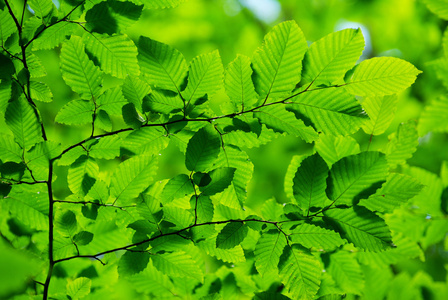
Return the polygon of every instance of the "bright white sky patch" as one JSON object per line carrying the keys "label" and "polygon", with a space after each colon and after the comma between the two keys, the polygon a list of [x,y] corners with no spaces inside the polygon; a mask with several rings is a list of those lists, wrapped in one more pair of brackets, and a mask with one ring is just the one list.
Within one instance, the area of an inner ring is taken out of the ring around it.
{"label": "bright white sky patch", "polygon": [[277,20],[279,16],[281,11],[281,7],[278,1],[274,0],[240,0],[241,4],[251,10],[255,14],[257,18],[267,23],[271,23]]}

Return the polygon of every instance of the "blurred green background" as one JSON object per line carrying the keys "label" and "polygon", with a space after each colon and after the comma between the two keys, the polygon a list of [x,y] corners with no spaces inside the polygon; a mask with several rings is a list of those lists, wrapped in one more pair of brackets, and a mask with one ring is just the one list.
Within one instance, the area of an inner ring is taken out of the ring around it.
{"label": "blurred green background", "polygon": [[[161,10],[145,10],[140,20],[127,30],[127,34],[136,42],[141,35],[169,44],[182,52],[188,61],[197,55],[219,49],[225,67],[239,53],[251,57],[254,50],[261,45],[264,35],[275,25],[285,20],[295,20],[301,28],[310,44],[330,33],[345,28],[361,28],[366,41],[366,47],[362,59],[378,56],[393,56],[407,60],[423,71],[413,86],[400,95],[398,108],[394,121],[387,132],[380,136],[375,136],[369,150],[383,149],[391,133],[396,131],[399,124],[408,120],[418,120],[424,106],[439,96],[446,93],[446,89],[436,75],[433,61],[443,56],[442,41],[444,31],[448,24],[429,11],[423,1],[403,0],[189,0],[176,8]],[[294,137],[279,136],[276,140],[258,148],[246,149],[255,167],[254,176],[248,189],[247,207],[258,210],[266,200],[274,198],[280,203],[288,202],[283,185],[286,170],[294,155],[304,155],[313,150],[311,146]],[[55,99],[53,103],[37,103],[43,114],[50,139],[69,145],[81,140],[90,134],[90,127],[70,127],[53,123],[54,117],[61,107],[76,96],[62,79],[59,68],[58,48],[53,51],[42,51],[38,53],[49,74],[43,79],[51,88]],[[422,240],[426,263],[417,260],[408,260],[394,266],[393,271],[401,276],[395,277],[396,284],[406,286],[413,276],[424,269],[434,281],[446,281],[447,275],[445,266],[448,262],[448,255],[443,239],[436,237],[433,242]],[[448,135],[443,133],[430,133],[420,138],[418,150],[408,162],[411,166],[417,166],[439,175],[442,162],[448,160]],[[183,154],[172,145],[162,152],[159,179],[168,178],[185,171]],[[60,167],[56,170],[59,175],[55,185],[55,193],[58,198],[63,198],[69,194],[65,177],[68,169]],[[360,130],[354,137],[359,143],[361,150],[366,150],[370,137]],[[220,110],[219,97],[212,100],[216,110]],[[104,84],[113,85],[120,83],[110,79]],[[426,281],[426,275],[419,275],[418,280]],[[104,172],[109,169],[105,165]]]}

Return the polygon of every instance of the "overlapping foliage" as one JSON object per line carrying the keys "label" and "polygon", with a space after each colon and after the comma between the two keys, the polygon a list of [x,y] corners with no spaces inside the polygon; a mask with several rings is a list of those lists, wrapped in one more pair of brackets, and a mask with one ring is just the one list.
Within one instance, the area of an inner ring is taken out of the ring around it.
{"label": "overlapping foliage", "polygon": [[[224,68],[218,51],[200,55],[188,63],[180,51],[143,35],[135,42],[123,32],[139,18],[143,10],[172,7],[183,1],[172,0],[96,1],[67,0],[57,9],[50,0],[28,1],[35,15],[23,21],[20,7],[7,0],[1,3],[1,59],[0,106],[7,127],[1,132],[0,152],[2,237],[5,242],[0,245],[32,281],[21,290],[10,288],[6,293],[56,299],[103,298],[122,292],[122,299],[192,297],[206,299],[254,298],[259,299],[337,299],[346,294],[362,295],[379,267],[396,261],[398,256],[415,257],[421,254],[417,243],[401,232],[392,212],[409,201],[427,208],[432,216],[442,216],[447,212],[440,205],[441,191],[448,183],[421,169],[405,166],[417,147],[418,131],[413,121],[401,125],[381,151],[362,151],[351,135],[361,128],[371,137],[384,133],[391,123],[397,105],[396,94],[412,85],[420,71],[406,61],[391,57],[372,58],[357,64],[365,45],[360,29],[347,29],[330,34],[308,46],[305,36],[294,21],[286,21],[272,28],[251,58],[240,55]],[[255,168],[243,148],[266,144],[281,135],[294,135],[315,146],[312,155],[295,157],[286,173],[285,191],[291,201],[283,206],[272,199],[265,202],[260,212],[246,207],[247,189]],[[90,135],[75,144],[52,143],[35,101],[52,102],[51,88],[40,81],[46,71],[34,52],[60,47],[60,68],[62,77],[78,98],[64,104],[54,119],[57,124],[90,126]],[[183,172],[164,180],[157,180],[159,155],[171,144],[185,155]],[[66,197],[58,197],[53,188],[57,173],[64,176],[70,191]],[[437,130],[431,124],[433,117],[424,115],[418,130]],[[220,100],[220,112],[209,105],[215,98]],[[121,282],[122,291],[110,291],[117,282]]]}

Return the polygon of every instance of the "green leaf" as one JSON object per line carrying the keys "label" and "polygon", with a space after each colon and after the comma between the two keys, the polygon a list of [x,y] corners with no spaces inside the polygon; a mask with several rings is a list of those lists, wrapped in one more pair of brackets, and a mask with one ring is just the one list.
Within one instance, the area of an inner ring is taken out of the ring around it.
{"label": "green leaf", "polygon": [[122,107],[129,102],[124,98],[122,90],[120,87],[117,87],[106,90],[106,92],[101,95],[97,101],[97,103],[98,109],[102,109],[106,111],[108,114],[113,115],[121,115],[122,113]]}
{"label": "green leaf", "polygon": [[438,132],[448,132],[448,120],[446,117],[448,113],[448,97],[444,96],[440,96],[440,97],[433,100],[430,104],[425,106],[422,112],[419,120],[418,129],[419,135],[422,136],[431,131]]}
{"label": "green leaf", "polygon": [[137,59],[137,48],[133,42],[128,36],[123,34],[115,35],[101,35],[93,33],[91,34],[86,34],[82,37],[85,43],[86,50],[93,54],[98,59],[101,69],[106,73],[119,78],[124,78],[128,75],[131,76],[140,76],[140,70]]}
{"label": "green leaf", "polygon": [[187,0],[140,0],[140,2],[144,4],[146,9],[155,9],[172,8],[177,6],[182,3],[186,1]]}
{"label": "green leaf", "polygon": [[130,134],[126,137],[123,143],[123,147],[130,150],[135,153],[138,154],[154,155],[159,154],[160,151],[166,148],[169,142],[169,138],[167,137],[165,132],[161,131],[155,127],[144,127],[137,130],[135,130]]}
{"label": "green leaf", "polygon": [[[26,54],[28,68],[30,73],[30,78],[38,78],[46,76],[47,74],[46,70],[41,61],[35,54],[30,51],[29,50]],[[51,95],[50,99],[53,96]],[[49,88],[46,89],[50,90]]]}
{"label": "green leaf", "polygon": [[0,134],[0,159],[3,163],[8,161],[20,163],[22,160],[21,155],[22,157],[22,150],[14,140],[12,136],[4,134]]}
{"label": "green leaf", "polygon": [[399,165],[405,164],[407,159],[411,158],[413,153],[417,150],[417,147],[419,143],[417,130],[415,122],[410,121],[405,123],[400,124],[396,132],[389,135],[389,142],[386,149],[386,157],[389,164],[392,169]]}
{"label": "green leaf", "polygon": [[344,157],[359,153],[360,149],[358,144],[355,139],[349,136],[344,137],[331,135],[321,134],[315,144],[315,148],[320,155],[326,162],[330,166]]}
{"label": "green leaf", "polygon": [[169,180],[167,184],[165,185],[162,193],[161,198],[164,204],[169,203],[176,199],[186,197],[192,195],[194,191],[192,183],[187,175],[183,174],[179,174]]}
{"label": "green leaf", "polygon": [[[155,88],[164,89],[180,93],[180,87],[187,74],[187,64],[182,54],[177,50],[165,44],[158,42],[146,37],[141,36],[139,39],[138,48],[139,53],[138,58],[144,75]],[[155,1],[151,1],[152,4]]]}
{"label": "green leaf", "polygon": [[93,119],[93,113],[95,108],[93,102],[86,100],[72,100],[64,105],[61,109],[56,116],[55,121],[62,124],[71,125],[79,125],[83,124],[92,123]]}
{"label": "green leaf", "polygon": [[140,18],[143,7],[143,5],[137,5],[128,1],[124,2],[111,0],[108,0],[95,4],[92,8],[88,10],[85,16],[86,23],[86,27],[89,31],[93,31],[99,33],[106,33],[110,35],[118,32],[122,32],[136,22]]}
{"label": "green leaf", "polygon": [[365,121],[368,118],[358,101],[351,95],[339,87],[330,87],[302,92],[297,96],[292,98],[290,104],[287,105],[288,109],[294,112],[300,116],[304,116],[308,118],[316,129],[327,134],[340,135],[347,135],[356,132]]}
{"label": "green leaf", "polygon": [[254,250],[255,258],[255,266],[258,272],[264,277],[267,275],[271,276],[272,272],[278,273],[277,267],[284,248],[287,243],[285,236],[279,232],[276,234],[264,233],[260,238],[257,243]]}
{"label": "green leaf", "polygon": [[77,36],[72,36],[69,41],[67,41],[63,44],[60,57],[61,61],[61,73],[66,83],[77,93],[84,99],[95,99],[99,96],[102,83],[102,73],[89,58],[85,52],[83,42],[81,38]]}
{"label": "green leaf", "polygon": [[47,16],[53,9],[54,5],[52,1],[50,0],[31,0],[27,2],[29,3],[28,4],[34,12],[37,17],[43,18]]}
{"label": "green leaf", "polygon": [[17,28],[12,17],[11,16],[7,8],[6,7],[2,10],[0,10],[0,39],[1,45],[5,45],[7,41],[8,38],[17,31]]}
{"label": "green leaf", "polygon": [[67,287],[67,295],[71,297],[71,299],[78,299],[82,298],[86,296],[90,293],[91,285],[91,279],[84,277],[80,277],[68,283],[66,289]]}
{"label": "green leaf", "polygon": [[339,209],[337,208],[324,211],[324,220],[332,225],[334,229],[338,230],[342,237],[352,243],[357,247],[368,251],[379,252],[390,248],[392,241],[389,229],[384,220],[372,212],[362,207],[353,207],[351,208]]}
{"label": "green leaf", "polygon": [[250,109],[255,105],[258,99],[258,95],[255,91],[254,85],[251,78],[252,72],[250,58],[238,54],[236,59],[230,63],[226,69],[225,76],[225,87],[227,94],[230,98],[234,107],[234,111],[238,112]]}
{"label": "green leaf", "polygon": [[330,255],[330,264],[327,269],[334,279],[339,286],[345,291],[352,294],[361,295],[364,287],[364,276],[362,272],[361,268],[355,257],[353,253],[348,252],[344,251],[340,251]]}
{"label": "green leaf", "polygon": [[[196,215],[197,213],[197,222],[200,223],[211,222],[213,218],[214,212],[214,206],[212,201],[210,197],[206,196],[200,195],[197,200]],[[192,205],[193,209],[196,202],[196,201],[195,197],[192,197],[192,201],[190,202]]]}
{"label": "green leaf", "polygon": [[175,113],[176,112],[180,112],[183,108],[183,102],[181,98],[180,98],[178,94],[174,94],[162,91],[153,90],[150,95],[143,100],[143,110],[148,111],[165,114]]}
{"label": "green leaf", "polygon": [[207,94],[210,98],[222,86],[223,80],[223,75],[224,71],[219,53],[217,50],[210,53],[201,55],[193,59],[189,67],[188,83],[186,89],[182,93],[185,99],[188,103],[195,104],[196,100],[202,98]]}
{"label": "green leaf", "polygon": [[22,149],[29,149],[33,145],[41,141],[42,139],[41,134],[41,130],[39,122],[35,114],[33,109],[30,104],[26,101],[24,97],[21,97],[9,103],[5,113],[5,120],[6,124],[13,133],[15,141],[20,145]]}
{"label": "green leaf", "polygon": [[201,282],[203,281],[203,274],[201,270],[193,259],[183,251],[176,251],[178,252],[160,254],[154,255],[151,258],[155,267],[163,273],[173,277],[178,277],[185,278],[183,277],[191,278],[195,279]]}
{"label": "green leaf", "polygon": [[379,57],[366,60],[356,66],[352,76],[346,80],[345,88],[349,93],[360,96],[374,96],[389,95],[398,93],[409,87],[415,80],[420,71],[411,64],[401,59],[390,57]]}
{"label": "green leaf", "polygon": [[341,245],[345,243],[345,241],[341,239],[340,235],[336,232],[332,230],[326,229],[313,224],[303,223],[291,230],[289,237],[292,242],[300,244],[307,248],[322,249],[326,251],[330,251],[335,249]]}
{"label": "green leaf", "polygon": [[306,158],[301,162],[293,179],[293,194],[299,207],[303,210],[305,210],[309,215],[311,208],[322,208],[327,200],[327,197],[325,191],[327,185],[326,182],[329,170],[324,160],[317,153]]}
{"label": "green leaf", "polygon": [[142,108],[143,98],[148,95],[151,91],[151,87],[137,77],[128,75],[125,80],[122,87],[122,91],[124,96],[128,101],[130,103],[134,104],[135,108],[137,108],[138,112],[142,112]]}
{"label": "green leaf", "polygon": [[265,36],[263,45],[255,51],[253,58],[254,80],[255,88],[259,95],[262,102],[272,102],[277,99],[290,93],[300,81],[302,67],[301,62],[308,48],[306,40],[301,30],[294,21],[287,21],[276,26]]}
{"label": "green leaf", "polygon": [[118,136],[114,135],[115,136],[106,136],[100,138],[98,143],[92,145],[89,151],[90,156],[99,159],[113,159],[120,155],[120,147],[122,143],[122,139]]}
{"label": "green leaf", "polygon": [[194,216],[193,215],[190,211],[186,210],[183,208],[171,205],[165,205],[163,210],[164,214],[164,220],[165,220],[174,224],[177,230],[178,229],[182,229],[187,227],[193,224],[194,220]]}
{"label": "green leaf", "polygon": [[211,167],[218,156],[220,151],[221,142],[219,136],[211,126],[206,126],[197,131],[193,136],[188,143],[186,153],[186,159],[185,163],[188,170],[193,171],[205,171]]}
{"label": "green leaf", "polygon": [[356,29],[347,29],[335,32],[324,37],[312,44],[305,56],[303,63],[303,69],[302,82],[306,83],[310,82],[309,87],[313,85],[318,86],[319,82],[332,83],[342,78],[348,70],[352,68],[361,55],[364,48],[364,39],[360,28]]}
{"label": "green leaf", "polygon": [[32,48],[35,52],[35,50],[49,50],[54,48],[58,46],[59,44],[67,39],[67,37],[71,36],[78,27],[75,23],[67,22],[62,21],[51,26],[45,29],[32,43]]}
{"label": "green leaf", "polygon": [[318,259],[307,250],[295,244],[293,247],[286,247],[280,258],[279,269],[282,282],[295,299],[313,299],[319,289],[322,273],[322,268]]}
{"label": "green leaf", "polygon": [[80,231],[80,232],[74,235],[73,237],[73,241],[78,245],[87,245],[93,240],[94,234],[90,232],[86,231]]}
{"label": "green leaf", "polygon": [[441,18],[445,20],[448,20],[448,8],[445,0],[425,0],[422,2],[425,2],[429,9],[434,13]]}
{"label": "green leaf", "polygon": [[201,195],[207,196],[211,196],[221,192],[228,187],[233,179],[236,169],[228,167],[221,167],[223,168],[214,169],[208,173],[211,179],[211,182],[205,186],[200,186],[199,189],[201,191]]}
{"label": "green leaf", "polygon": [[121,258],[118,264],[118,272],[120,277],[125,277],[136,274],[144,270],[149,263],[150,253],[144,252],[135,252],[127,251]]}
{"label": "green leaf", "polygon": [[424,186],[412,177],[403,174],[393,173],[388,176],[386,181],[380,189],[375,194],[370,196],[368,199],[362,199],[359,204],[373,211],[377,211],[383,213],[391,213],[394,209],[398,207],[420,193]]}
{"label": "green leaf", "polygon": [[312,142],[318,138],[317,134],[312,127],[306,126],[302,120],[295,117],[294,113],[288,112],[285,108],[280,105],[271,105],[256,110],[254,114],[258,119],[268,127],[273,129],[274,131],[282,133],[285,132],[292,135],[297,136],[301,138],[307,142]]}
{"label": "green leaf", "polygon": [[167,298],[172,297],[175,290],[174,284],[168,276],[158,271],[150,262],[145,270],[128,278],[127,279],[137,291],[143,293],[153,295],[157,295],[157,297],[163,297]]}
{"label": "green leaf", "polygon": [[12,216],[31,228],[38,230],[48,230],[48,194],[46,188],[41,185],[28,186],[19,186],[15,185],[12,189],[7,197],[2,199],[0,203],[2,210],[4,209],[10,212]]}
{"label": "green leaf", "polygon": [[388,166],[384,155],[378,152],[364,152],[343,158],[334,164],[331,169],[327,182],[327,188],[326,192],[330,200],[337,202],[337,205],[345,204],[350,205],[357,201],[356,197],[361,195],[360,193],[372,187],[386,179],[388,171]]}
{"label": "green leaf", "polygon": [[67,237],[73,237],[77,229],[77,222],[76,215],[71,211],[70,210],[66,210],[66,211],[58,213],[56,213],[55,221],[56,229],[62,234]]}
{"label": "green leaf", "polygon": [[113,203],[116,203],[117,201],[124,202],[136,197],[149,186],[152,182],[157,170],[157,157],[153,157],[145,155],[140,155],[129,159],[121,163],[116,169],[111,179],[111,196],[115,198]]}
{"label": "green leaf", "polygon": [[48,179],[48,168],[50,159],[57,157],[62,151],[60,144],[55,142],[49,141],[48,140],[39,143],[33,146],[25,155],[25,161],[28,168],[32,170],[33,176],[36,180],[40,180],[44,181]]}
{"label": "green leaf", "polygon": [[396,95],[390,95],[392,96],[374,97],[368,97],[364,100],[362,104],[368,115],[369,115],[370,119],[365,122],[362,127],[364,131],[368,134],[375,135],[379,135],[384,133],[388,128],[394,117],[397,107],[398,99]]}
{"label": "green leaf", "polygon": [[241,245],[236,245],[238,246],[229,249],[217,248],[216,245],[215,239],[208,239],[197,244],[198,247],[204,251],[209,255],[215,257],[220,260],[224,262],[233,263],[238,263],[246,261],[244,252]]}
{"label": "green leaf", "polygon": [[148,222],[152,224],[151,228],[159,229],[158,225],[162,219],[163,213],[161,208],[160,203],[156,198],[150,195],[145,194],[141,194],[139,198],[140,202],[136,206],[138,212],[141,217],[145,219],[145,222]]}
{"label": "green leaf", "polygon": [[95,159],[82,155],[70,166],[67,177],[68,185],[71,191],[76,194],[82,194],[84,195],[88,193],[95,181],[98,177],[99,171],[99,167]]}
{"label": "green leaf", "polygon": [[30,84],[31,94],[31,98],[38,101],[45,102],[51,102],[53,97],[53,95],[49,87],[44,83],[33,81],[32,80]]}
{"label": "green leaf", "polygon": [[232,222],[225,225],[225,226],[219,233],[216,240],[216,248],[228,249],[232,248],[240,244],[244,240],[248,233],[248,229],[244,222]]}

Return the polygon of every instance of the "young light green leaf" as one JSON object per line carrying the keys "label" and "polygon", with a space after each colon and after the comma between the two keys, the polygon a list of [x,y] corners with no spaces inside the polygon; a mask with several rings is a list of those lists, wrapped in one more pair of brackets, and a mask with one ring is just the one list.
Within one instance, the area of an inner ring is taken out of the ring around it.
{"label": "young light green leaf", "polygon": [[53,97],[53,95],[49,87],[44,83],[33,81],[31,81],[30,85],[31,95],[32,99],[43,102],[51,102]]}
{"label": "young light green leaf", "polygon": [[390,57],[378,57],[365,60],[356,66],[352,76],[349,77],[346,81],[345,88],[349,93],[360,96],[375,96],[390,95],[398,93],[409,87],[415,80],[420,71],[411,64],[401,59]]}
{"label": "young light green leaf", "polygon": [[[200,195],[197,200],[196,215],[197,213],[197,222],[200,223],[211,222],[213,218],[214,212],[214,208],[213,203],[210,197],[206,196]],[[191,205],[193,209],[196,204],[196,198],[192,196],[192,201],[190,201]]]}
{"label": "young light green leaf", "polygon": [[143,98],[148,95],[151,91],[150,86],[143,81],[137,77],[128,75],[124,81],[122,88],[123,95],[128,101],[134,105],[138,112],[142,113],[142,108]]}
{"label": "young light green leaf", "polygon": [[349,136],[344,137],[324,134],[319,134],[319,140],[316,141],[315,147],[320,156],[325,160],[329,167],[344,157],[359,153],[360,149],[358,144],[355,139]]}
{"label": "young light green leaf", "polygon": [[143,221],[153,224],[152,228],[158,229],[158,225],[162,219],[163,213],[160,203],[156,198],[150,195],[145,194],[141,194],[139,197],[140,202],[137,203],[137,210],[140,216],[146,220]]}
{"label": "young light green leaf", "polygon": [[178,252],[160,254],[154,255],[151,258],[155,267],[163,273],[173,277],[178,277],[185,278],[183,277],[191,278],[195,279],[201,282],[203,281],[203,274],[201,270],[193,259],[183,251],[176,251]]}
{"label": "young light green leaf", "polygon": [[240,244],[245,238],[247,236],[248,230],[247,226],[242,222],[231,222],[226,225],[220,232],[217,237],[216,242],[216,248],[228,249],[232,248]]}
{"label": "young light green leaf", "polygon": [[192,195],[194,192],[193,185],[189,177],[185,174],[180,174],[172,178],[171,178],[165,186],[161,195],[162,202],[165,204],[171,202],[177,198],[183,198]]}
{"label": "young light green leaf", "polygon": [[448,113],[448,97],[444,96],[441,96],[432,101],[429,105],[425,106],[419,120],[418,129],[419,135],[422,136],[431,131],[438,132],[448,132],[448,120],[446,117]]}
{"label": "young light green leaf", "polygon": [[106,111],[109,115],[122,115],[122,107],[129,102],[124,98],[121,86],[106,90],[99,98],[97,102],[98,109],[102,109]]}
{"label": "young light green leaf", "polygon": [[213,52],[199,56],[193,59],[189,67],[188,83],[186,89],[182,93],[185,99],[188,103],[195,104],[196,100],[202,98],[207,94],[209,97],[215,94],[218,89],[222,86],[223,80],[223,74],[224,72],[220,56],[218,51],[213,51]]}
{"label": "young light green leaf", "polygon": [[[362,153],[342,158],[332,166],[327,182],[327,188],[326,192],[328,197],[338,205],[344,204],[349,205],[353,205],[356,197],[361,195],[360,193],[372,187],[386,179],[388,171],[388,166],[384,155],[378,152],[362,152]],[[362,195],[367,197],[370,195]]]}
{"label": "young light green leaf", "polygon": [[72,211],[68,210],[67,210],[66,211],[58,213],[56,213],[55,221],[56,229],[57,230],[66,237],[73,237],[77,229],[77,221],[76,216]]}
{"label": "young light green leaf", "polygon": [[364,48],[364,39],[360,28],[356,29],[347,29],[335,32],[326,36],[312,44],[305,56],[303,63],[303,69],[302,82],[309,83],[309,87],[313,86],[318,86],[320,82],[330,84],[343,77],[348,70],[352,68],[361,55]]}
{"label": "young light green leaf", "polygon": [[317,153],[304,159],[298,168],[293,179],[293,194],[297,202],[298,206],[308,214],[312,208],[322,208],[327,200],[327,197],[325,191],[327,185],[326,181],[328,176],[328,167],[324,160]]}
{"label": "young light green leaf", "polygon": [[361,269],[359,264],[356,259],[353,253],[348,252],[344,251],[340,251],[330,255],[330,264],[327,269],[332,276],[336,282],[343,290],[356,295],[361,295],[364,287],[364,276]]}
{"label": "young light green leaf", "polygon": [[418,135],[415,122],[410,121],[405,123],[400,124],[398,128],[396,133],[392,133],[389,137],[389,142],[386,149],[386,157],[389,164],[392,169],[399,165],[406,163],[406,160],[412,157],[412,155],[417,149],[419,143],[418,139]]}
{"label": "young light green leaf", "polygon": [[352,208],[338,209],[331,209],[324,211],[324,220],[339,232],[343,238],[354,244],[358,248],[370,251],[377,252],[383,251],[391,247],[392,240],[390,231],[384,220],[372,212],[362,207],[350,207]]}
{"label": "young light green leaf", "polygon": [[113,159],[120,155],[120,147],[122,143],[122,139],[118,136],[114,135],[115,136],[107,136],[100,138],[98,143],[92,145],[89,151],[90,156],[99,159]]}
{"label": "young light green leaf", "polygon": [[127,28],[134,24],[140,17],[144,5],[137,5],[129,1],[124,2],[120,1],[107,0],[102,2],[96,3],[92,8],[88,10],[85,16],[86,23],[86,27],[89,31],[93,31],[99,33],[106,33],[110,35],[118,32],[122,32]]}
{"label": "young light green leaf", "polygon": [[53,10],[54,6],[53,2],[50,0],[29,0],[28,4],[34,12],[36,16],[43,19],[45,17]]}
{"label": "young light green leaf", "polygon": [[148,111],[165,114],[175,113],[176,112],[180,112],[183,108],[183,102],[181,98],[180,98],[178,94],[172,94],[159,90],[153,90],[150,95],[143,100],[143,110]]}
{"label": "young light green leaf", "polygon": [[118,264],[118,272],[120,277],[125,276],[125,277],[139,273],[145,269],[149,262],[150,254],[146,252],[135,252],[127,251],[121,258]]}
{"label": "young light green leaf", "polygon": [[37,55],[30,51],[27,51],[26,56],[28,68],[30,73],[30,77],[31,79],[36,78],[38,78],[46,76],[47,74],[46,70],[40,59],[39,59]]}
{"label": "young light green leaf", "polygon": [[68,185],[71,191],[76,194],[81,194],[85,195],[87,194],[98,177],[99,171],[99,167],[95,159],[87,156],[86,155],[82,155],[70,166],[67,177]]}
{"label": "young light green leaf", "polygon": [[341,88],[324,88],[320,89],[307,91],[291,99],[293,101],[287,105],[288,109],[301,116],[303,115],[309,119],[316,129],[328,134],[339,135],[348,135],[356,132],[368,117],[357,100]]}
{"label": "young light green leaf", "polygon": [[89,58],[85,52],[83,42],[81,38],[77,36],[72,36],[69,41],[65,42],[62,47],[60,56],[61,60],[61,73],[66,83],[77,93],[84,99],[89,99],[96,98],[100,95],[100,91],[102,83],[102,75],[100,71]]}
{"label": "young light green leaf", "polygon": [[177,6],[182,3],[186,1],[187,0],[140,0],[140,2],[144,4],[146,9],[155,9],[172,8]]}
{"label": "young light green leaf", "polygon": [[91,279],[90,279],[86,277],[80,277],[68,283],[66,289],[67,287],[67,295],[71,297],[71,299],[78,299],[83,298],[89,294],[90,293],[91,285]]}
{"label": "young light green leaf", "polygon": [[211,126],[207,126],[202,128],[194,134],[188,143],[186,153],[186,159],[185,163],[188,170],[193,171],[205,171],[211,167],[219,155],[221,143],[219,136]]}
{"label": "young light green leaf", "polygon": [[166,133],[160,130],[155,127],[144,127],[137,130],[135,130],[125,138],[123,143],[123,147],[133,152],[138,154],[153,155],[157,155],[162,149],[166,148],[169,142],[169,139],[166,135]]}
{"label": "young light green leaf", "polygon": [[288,111],[280,105],[271,105],[258,109],[254,114],[258,119],[268,127],[273,129],[274,131],[283,133],[284,132],[301,138],[307,142],[312,142],[318,138],[317,134],[312,127],[306,125],[301,119],[297,119],[293,113]]}
{"label": "young light green leaf", "polygon": [[290,93],[300,81],[302,67],[301,62],[307,50],[307,42],[302,32],[295,21],[287,21],[276,26],[265,36],[263,45],[255,51],[253,58],[254,80],[255,88],[259,95],[261,102],[272,102],[277,99]]}
{"label": "young light green leaf", "polygon": [[298,243],[307,248],[322,249],[326,251],[330,251],[335,249],[345,243],[338,233],[332,230],[327,229],[320,227],[316,225],[306,223],[302,223],[290,231],[289,237],[292,242]]}
{"label": "young light green leaf", "polygon": [[230,63],[226,69],[225,78],[225,87],[227,94],[230,98],[234,107],[234,111],[237,112],[252,108],[256,103],[258,99],[258,95],[255,91],[254,85],[251,78],[252,72],[250,58],[238,54],[236,59]]}
{"label": "young light green leaf", "polygon": [[121,163],[117,168],[111,178],[111,194],[114,199],[113,203],[120,202],[125,202],[133,198],[135,198],[150,185],[157,170],[157,157],[155,157],[144,155],[140,155],[131,158]]}
{"label": "young light green leaf", "polygon": [[95,108],[93,103],[91,101],[83,100],[72,100],[64,105],[61,109],[56,116],[55,121],[62,124],[71,125],[79,125],[83,124],[92,123],[93,119],[93,113]]}
{"label": "young light green leaf", "polygon": [[90,34],[85,34],[83,37],[86,49],[98,59],[101,69],[106,73],[119,78],[125,78],[127,75],[132,76],[140,76],[140,70],[137,59],[137,48],[133,42],[128,36],[123,34],[117,35],[101,35],[92,33]]}
{"label": "young light green leaf", "polygon": [[216,166],[219,167],[227,167],[236,169],[230,187],[224,190],[220,201],[223,204],[230,207],[239,209],[244,203],[247,197],[247,186],[252,176],[254,166],[247,154],[236,146],[229,145],[225,147],[225,151],[220,152]]}
{"label": "young light green leaf", "polygon": [[155,88],[164,89],[180,93],[180,87],[187,74],[187,64],[182,54],[177,50],[165,44],[158,42],[146,37],[140,36],[138,46],[139,50],[138,59],[141,65],[142,71],[144,75]]}
{"label": "young light green leaf", "polygon": [[446,5],[446,1],[444,0],[425,0],[422,2],[425,2],[429,9],[435,14],[441,18],[445,20],[448,20],[448,8]]}
{"label": "young light green leaf", "polygon": [[54,48],[58,46],[62,42],[66,40],[78,27],[76,23],[66,22],[62,21],[62,22],[57,23],[52,26],[45,29],[32,43],[32,50],[49,50]]}
{"label": "young light green leaf", "polygon": [[236,169],[228,167],[221,167],[223,168],[214,169],[208,173],[211,179],[210,183],[204,186],[199,186],[199,190],[200,190],[202,195],[207,196],[211,196],[221,192],[228,187],[233,179]]}
{"label": "young light green leaf", "polygon": [[276,234],[264,233],[260,238],[257,243],[254,251],[255,257],[255,266],[258,272],[264,277],[267,275],[271,276],[272,272],[278,273],[277,267],[284,248],[287,243],[285,236],[282,233],[278,232]]}
{"label": "young light green leaf", "polygon": [[279,269],[282,282],[294,298],[299,299],[313,299],[319,289],[322,273],[322,268],[319,260],[306,249],[297,245],[293,245],[293,247],[286,247],[280,258]]}
{"label": "young light green leaf", "polygon": [[94,234],[90,232],[86,231],[81,231],[79,232],[73,236],[73,242],[74,242],[78,245],[87,245],[93,240]]}
{"label": "young light green leaf", "polygon": [[202,241],[197,244],[199,248],[209,255],[215,257],[220,260],[224,262],[233,263],[240,263],[246,261],[243,249],[242,249],[241,245],[237,245],[237,246],[229,249],[217,248],[216,245],[215,239],[207,239],[209,240]]}
{"label": "young light green leaf", "polygon": [[370,119],[365,122],[362,127],[364,131],[368,134],[375,135],[379,135],[384,133],[388,128],[394,117],[397,107],[398,99],[396,95],[389,95],[391,96],[375,97],[368,97],[364,100],[362,104],[368,115],[369,115]]}
{"label": "young light green leaf", "polygon": [[373,211],[377,211],[383,213],[391,213],[396,208],[415,196],[425,187],[412,177],[403,174],[391,173],[381,188],[373,195],[372,195],[367,199],[362,199],[359,204]]}
{"label": "young light green leaf", "polygon": [[0,39],[1,45],[5,45],[8,38],[17,31],[17,28],[12,17],[11,16],[7,8],[5,7],[4,9],[0,10]]}
{"label": "young light green leaf", "polygon": [[18,144],[15,142],[13,136],[4,134],[0,134],[0,159],[3,163],[7,161],[20,163],[22,161],[21,154],[22,156],[22,151]]}
{"label": "young light green leaf", "polygon": [[8,104],[5,114],[5,120],[6,124],[13,133],[15,141],[20,145],[22,149],[29,149],[33,145],[41,141],[42,140],[41,133],[41,129],[37,118],[32,107],[23,96],[13,101]]}

